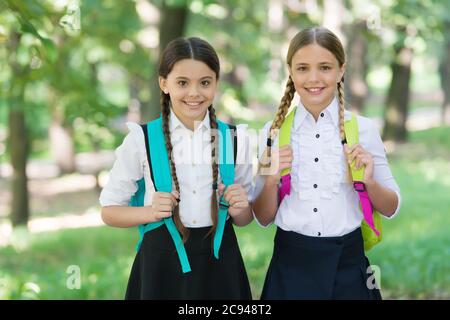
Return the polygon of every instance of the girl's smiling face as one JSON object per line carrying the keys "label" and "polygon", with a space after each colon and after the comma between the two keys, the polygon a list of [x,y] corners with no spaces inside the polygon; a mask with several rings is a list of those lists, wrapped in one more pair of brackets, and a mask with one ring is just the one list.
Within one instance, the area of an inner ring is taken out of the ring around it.
{"label": "girl's smiling face", "polygon": [[170,95],[173,111],[180,120],[187,128],[194,129],[194,122],[204,120],[207,109],[213,102],[217,86],[217,78],[215,72],[211,69],[203,62],[192,59],[184,59],[175,63],[167,78],[159,77],[159,82],[161,90],[165,93]]}
{"label": "girl's smiling face", "polygon": [[320,112],[330,104],[335,95],[335,91],[337,87],[337,83],[340,82],[345,70],[345,64],[341,67],[335,56],[330,51],[315,43],[304,46],[296,51],[291,60],[289,71],[295,87],[296,91],[299,95],[302,103],[313,115]]}

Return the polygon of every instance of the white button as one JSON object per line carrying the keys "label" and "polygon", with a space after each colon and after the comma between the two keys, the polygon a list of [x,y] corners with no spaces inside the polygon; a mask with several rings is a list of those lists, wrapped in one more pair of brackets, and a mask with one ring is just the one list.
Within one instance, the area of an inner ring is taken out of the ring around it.
{"label": "white button", "polygon": [[193,190],[193,194],[196,194],[196,192],[197,191]]}
{"label": "white button", "polygon": [[193,220],[192,223],[195,224],[196,224],[196,220]]}

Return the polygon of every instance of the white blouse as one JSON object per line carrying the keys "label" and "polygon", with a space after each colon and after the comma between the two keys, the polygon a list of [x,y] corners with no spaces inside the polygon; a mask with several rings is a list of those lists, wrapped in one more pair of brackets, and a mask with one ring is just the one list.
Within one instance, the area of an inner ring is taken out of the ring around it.
{"label": "white blouse", "polygon": [[[179,212],[182,223],[187,227],[204,227],[211,226],[212,222],[210,214],[213,178],[212,178],[210,130],[209,112],[197,128],[193,131],[185,127],[172,111],[171,112],[169,128],[171,132],[171,140],[173,148],[173,156],[180,188],[180,195]],[[150,174],[145,145],[145,138],[141,127],[135,123],[127,122],[129,132],[122,144],[115,150],[116,160],[109,174],[108,182],[103,189],[99,199],[101,206],[108,206],[112,205],[127,206],[131,198],[137,190],[137,181],[144,177],[146,189],[143,205],[148,206],[152,204],[152,199],[155,189]],[[252,191],[252,165],[248,139],[246,139],[246,125],[237,125],[237,156],[235,168],[235,183],[241,184],[247,192],[249,201],[251,201]]]}
{"label": "white blouse", "polygon": [[[323,112],[316,121],[300,102],[295,115],[291,135],[291,143],[293,151],[293,159],[291,171],[291,194],[286,196],[279,207],[274,222],[277,226],[287,231],[292,231],[309,236],[331,237],[344,235],[360,227],[363,217],[359,204],[359,198],[349,180],[348,169],[339,134],[338,102],[335,98]],[[399,202],[395,214],[400,210],[400,190],[393,176],[389,167],[383,143],[375,124],[369,119],[358,115],[359,133],[359,142],[365,150],[372,154],[374,162],[374,179],[383,186],[392,190],[397,194]],[[265,151],[267,135],[271,124],[269,121],[265,126],[259,142],[259,157]],[[264,176],[257,176],[254,191],[254,200],[261,191],[264,184]],[[345,120],[349,119],[351,115],[350,111],[345,111]],[[278,141],[275,141],[275,147],[278,147]]]}

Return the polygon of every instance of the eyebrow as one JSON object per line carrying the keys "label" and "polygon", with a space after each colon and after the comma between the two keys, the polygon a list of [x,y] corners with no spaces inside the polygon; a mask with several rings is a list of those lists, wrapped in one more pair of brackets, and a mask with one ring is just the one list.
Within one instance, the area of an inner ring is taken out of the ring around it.
{"label": "eyebrow", "polygon": [[[175,78],[178,80],[192,80],[188,77],[183,76],[179,76]],[[203,76],[205,77],[201,77],[200,80],[211,79],[212,81],[213,77],[209,76]]]}
{"label": "eyebrow", "polygon": [[[331,65],[334,63],[330,62],[320,62],[319,65]],[[310,65],[308,63],[304,63],[300,62],[302,63],[297,63],[296,66]]]}

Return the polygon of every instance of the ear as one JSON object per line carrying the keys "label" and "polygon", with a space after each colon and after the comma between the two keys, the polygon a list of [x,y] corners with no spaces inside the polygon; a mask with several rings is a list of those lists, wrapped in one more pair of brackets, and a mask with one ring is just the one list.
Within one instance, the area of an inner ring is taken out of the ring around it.
{"label": "ear", "polygon": [[167,79],[163,78],[164,77],[159,76],[158,81],[159,79],[159,85],[161,90],[166,94],[170,93],[169,92],[167,88]]}
{"label": "ear", "polygon": [[344,63],[340,69],[338,83],[341,81],[344,75],[346,68],[346,63]]}

